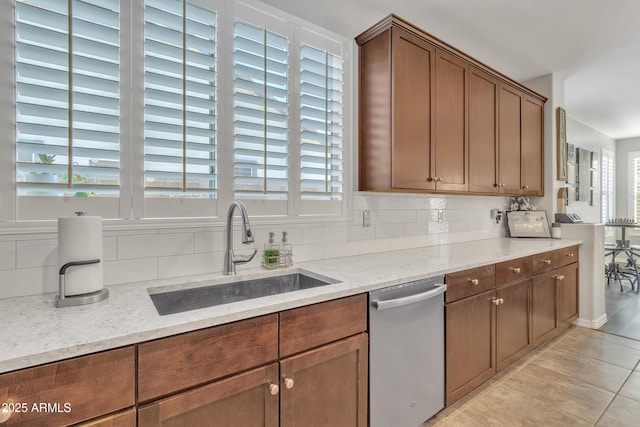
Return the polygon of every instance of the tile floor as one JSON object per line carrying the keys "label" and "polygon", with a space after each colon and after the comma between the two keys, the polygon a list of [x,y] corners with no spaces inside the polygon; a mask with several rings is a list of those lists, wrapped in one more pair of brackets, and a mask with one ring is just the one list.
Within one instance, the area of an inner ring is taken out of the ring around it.
{"label": "tile floor", "polygon": [[622,337],[596,330],[573,327],[561,335],[541,346],[497,375],[467,396],[442,411],[425,423],[425,427],[438,426],[452,427],[457,426],[549,426],[640,426],[640,341]]}
{"label": "tile floor", "polygon": [[605,289],[605,310],[607,314],[607,323],[600,328],[600,330],[622,336],[635,339],[640,340],[640,293],[632,292],[629,281],[623,281],[622,292],[620,290],[620,286],[618,282],[612,281]]}

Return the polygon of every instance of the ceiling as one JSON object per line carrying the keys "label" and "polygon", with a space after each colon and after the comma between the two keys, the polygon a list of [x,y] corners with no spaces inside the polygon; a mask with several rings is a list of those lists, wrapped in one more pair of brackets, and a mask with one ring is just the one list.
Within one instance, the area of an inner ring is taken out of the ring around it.
{"label": "ceiling", "polygon": [[345,36],[352,38],[392,12],[484,63],[518,81],[524,81],[543,75],[554,73],[560,81],[564,81],[564,107],[570,117],[614,139],[620,139],[640,136],[640,0],[618,0],[614,2],[601,0],[340,0],[262,0],[264,2]]}

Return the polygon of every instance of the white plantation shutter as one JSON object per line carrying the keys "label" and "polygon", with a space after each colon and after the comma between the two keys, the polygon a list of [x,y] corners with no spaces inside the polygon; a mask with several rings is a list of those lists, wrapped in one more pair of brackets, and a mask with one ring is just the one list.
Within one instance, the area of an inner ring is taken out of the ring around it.
{"label": "white plantation shutter", "polygon": [[120,13],[119,0],[75,0],[71,1],[17,0],[15,9],[16,19],[16,89],[17,187],[19,196],[118,196],[120,182],[120,110],[119,59]]}
{"label": "white plantation shutter", "polygon": [[301,196],[303,200],[341,200],[343,189],[343,86],[343,59],[326,51],[302,44],[301,48],[300,93],[301,146],[300,161]]}
{"label": "white plantation shutter", "polygon": [[631,172],[632,176],[633,185],[632,192],[633,192],[632,217],[637,223],[640,219],[640,153],[637,153],[633,158],[633,168]]}
{"label": "white plantation shutter", "polygon": [[288,79],[288,39],[264,28],[237,21],[234,26],[234,172],[234,197],[243,198],[258,198],[284,200],[288,198],[289,185],[288,180],[288,107],[289,100]]}
{"label": "white plantation shutter", "polygon": [[615,159],[614,154],[610,151],[603,149],[601,155],[601,183],[601,195],[602,193],[601,202],[601,217],[602,215],[601,221],[606,222],[613,218],[614,218],[614,172]]}
{"label": "white plantation shutter", "polygon": [[216,12],[181,1],[147,0],[145,4],[144,49],[145,86],[144,163],[145,197],[168,197],[183,196],[201,198],[215,198],[217,190],[217,175],[216,150],[217,142],[216,55],[217,43]]}

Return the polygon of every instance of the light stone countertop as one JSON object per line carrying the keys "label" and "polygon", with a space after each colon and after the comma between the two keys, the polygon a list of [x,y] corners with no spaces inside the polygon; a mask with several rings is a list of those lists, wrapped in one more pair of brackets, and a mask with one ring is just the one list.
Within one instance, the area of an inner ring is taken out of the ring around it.
{"label": "light stone countertop", "polygon": [[[414,280],[494,263],[555,249],[581,244],[579,240],[527,239],[499,238],[340,258],[298,263],[293,268],[271,271],[238,267],[238,275],[232,278],[216,274],[141,282],[109,287],[110,296],[107,300],[87,306],[54,308],[56,293],[0,300],[0,320],[4,323],[0,333],[0,373],[132,344],[333,299],[361,293]],[[202,286],[218,283],[287,273],[302,270],[326,276],[341,282],[320,287],[164,316],[158,314],[150,298],[148,289],[159,287],[163,290]]]}

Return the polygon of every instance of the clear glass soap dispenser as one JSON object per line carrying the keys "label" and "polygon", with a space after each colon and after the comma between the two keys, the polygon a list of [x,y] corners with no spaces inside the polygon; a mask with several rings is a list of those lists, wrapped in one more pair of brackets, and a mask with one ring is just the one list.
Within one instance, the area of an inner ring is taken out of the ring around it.
{"label": "clear glass soap dispenser", "polygon": [[280,255],[279,246],[274,239],[274,232],[269,232],[269,241],[264,246],[263,265],[268,268],[277,268],[279,265],[279,259]]}
{"label": "clear glass soap dispenser", "polygon": [[292,245],[288,241],[288,232],[283,230],[282,235],[282,240],[280,244],[280,265],[285,267],[291,266],[293,264],[292,255]]}

